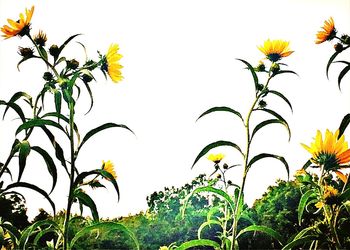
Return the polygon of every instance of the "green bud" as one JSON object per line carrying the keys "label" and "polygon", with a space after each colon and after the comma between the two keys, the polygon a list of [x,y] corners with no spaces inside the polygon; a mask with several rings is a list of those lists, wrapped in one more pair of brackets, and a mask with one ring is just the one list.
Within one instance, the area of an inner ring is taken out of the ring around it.
{"label": "green bud", "polygon": [[86,83],[90,82],[94,79],[89,75],[87,74],[83,74],[81,79],[82,79],[83,82]]}
{"label": "green bud", "polygon": [[79,66],[79,62],[77,60],[73,59],[72,60],[68,60],[66,61],[67,65],[68,70],[69,69],[73,69],[73,70],[78,68]]}
{"label": "green bud", "polygon": [[50,81],[54,78],[53,77],[52,73],[48,72],[45,72],[43,76],[43,79],[47,81]]}
{"label": "green bud", "polygon": [[339,53],[343,51],[343,45],[340,43],[338,43],[334,45],[334,47],[335,51]]}
{"label": "green bud", "polygon": [[268,105],[267,104],[264,100],[260,100],[258,104],[259,108],[264,108]]}
{"label": "green bud", "polygon": [[19,47],[19,49],[18,54],[19,54],[24,58],[31,58],[33,56],[34,52],[35,51],[31,48],[25,47]]}
{"label": "green bud", "polygon": [[58,57],[60,51],[59,50],[58,46],[56,45],[52,45],[49,49],[50,56],[51,55],[54,57]]}
{"label": "green bud", "polygon": [[276,74],[280,69],[280,65],[279,64],[274,62],[271,66],[271,68],[270,69],[273,74]]}

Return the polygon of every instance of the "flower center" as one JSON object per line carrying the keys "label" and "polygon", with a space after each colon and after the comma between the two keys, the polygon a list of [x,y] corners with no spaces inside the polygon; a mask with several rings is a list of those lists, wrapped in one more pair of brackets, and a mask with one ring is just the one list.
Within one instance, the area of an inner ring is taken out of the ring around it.
{"label": "flower center", "polygon": [[319,153],[321,154],[317,155],[316,159],[314,159],[317,164],[322,165],[323,165],[326,171],[330,170],[334,168],[338,167],[338,159],[337,159],[335,154],[325,153]]}
{"label": "flower center", "polygon": [[267,59],[268,59],[273,62],[275,62],[281,59],[281,55],[278,53],[272,53],[267,55]]}

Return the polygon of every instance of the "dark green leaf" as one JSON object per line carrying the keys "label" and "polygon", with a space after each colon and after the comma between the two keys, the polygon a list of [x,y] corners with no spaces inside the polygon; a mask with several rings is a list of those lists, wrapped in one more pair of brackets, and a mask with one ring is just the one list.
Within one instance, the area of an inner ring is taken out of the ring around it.
{"label": "dark green leaf", "polygon": [[273,76],[271,77],[273,77],[280,74],[289,73],[294,74],[298,76],[299,75],[295,72],[290,70],[280,70],[275,73],[273,73]]}
{"label": "dark green leaf", "polygon": [[70,242],[70,244],[69,249],[73,249],[74,244],[83,236],[91,232],[96,230],[100,231],[105,232],[105,234],[112,231],[119,231],[125,233],[133,242],[135,246],[134,250],[139,250],[139,244],[133,232],[123,225],[119,223],[113,222],[100,222],[94,224],[90,226],[85,227],[75,234],[73,238]]}
{"label": "dark green leaf", "polygon": [[201,235],[203,230],[208,226],[210,227],[212,225],[220,225],[218,226],[222,227],[222,225],[219,221],[215,220],[207,220],[209,221],[204,221],[206,222],[202,223],[198,230],[197,235],[198,239],[201,239]]}
{"label": "dark green leaf", "polygon": [[315,197],[314,190],[309,190],[303,194],[300,200],[298,207],[298,221],[299,225],[301,225],[301,221],[302,217],[305,207],[308,202],[308,201],[311,197]]}
{"label": "dark green leaf", "polygon": [[211,108],[200,115],[196,121],[197,121],[202,117],[213,112],[221,111],[228,112],[232,113],[239,117],[242,121],[243,123],[243,119],[240,113],[239,112],[232,109],[228,107],[223,106],[221,107],[215,107]]}
{"label": "dark green leaf", "polygon": [[62,131],[69,137],[67,133],[65,131],[63,127],[59,124],[55,122],[50,120],[40,119],[33,119],[26,122],[19,126],[17,130],[16,131],[16,135],[22,131],[22,130],[31,128],[45,126],[45,125],[50,126],[56,127]]}
{"label": "dark green leaf", "polygon": [[[27,121],[26,120],[25,116],[20,106],[15,103],[10,103],[10,102],[8,103],[0,100],[0,105],[6,105],[8,107],[12,108],[18,115],[22,121],[23,122]],[[7,110],[6,108],[3,115],[3,118],[4,120]]]}
{"label": "dark green leaf", "polygon": [[55,164],[53,160],[49,154],[44,150],[41,148],[37,146],[33,146],[32,149],[33,150],[39,153],[43,158],[44,159],[47,166],[47,168],[51,176],[52,176],[53,182],[52,188],[50,192],[51,193],[55,187],[55,186],[57,182],[57,169]]}
{"label": "dark green leaf", "polygon": [[84,114],[88,114],[91,110],[93,106],[94,103],[93,96],[91,89],[88,83],[87,83],[83,81],[84,84],[89,94],[90,100],[90,105],[89,110]]}
{"label": "dark green leaf", "polygon": [[255,225],[251,225],[241,230],[238,234],[236,238],[238,239],[241,235],[247,232],[256,231],[262,232],[269,235],[270,236],[277,240],[280,244],[281,245],[283,245],[283,240],[282,236],[279,233],[272,229],[266,226]]}
{"label": "dark green leaf", "polygon": [[259,81],[255,71],[251,64],[250,65],[247,61],[240,59],[236,59],[244,63],[245,65],[246,63],[246,65],[250,71],[253,77],[255,86],[255,90],[258,91],[259,89]]}
{"label": "dark green leaf", "polygon": [[289,141],[291,137],[291,132],[289,127],[287,123],[281,120],[275,119],[268,119],[270,120],[266,120],[258,124],[254,129],[251,136],[251,141],[256,132],[258,131],[262,128],[270,124],[274,124],[278,123],[283,125],[287,129],[289,137]]}
{"label": "dark green leaf", "polygon": [[[22,97],[26,100],[27,100],[30,105],[30,107],[33,107],[32,102],[32,97],[28,94],[24,92],[16,92],[10,99],[8,103],[15,103],[18,99]],[[6,113],[9,107],[10,106],[7,106],[4,112],[4,117]]]}
{"label": "dark green leaf", "polygon": [[327,79],[329,79],[328,72],[329,72],[329,68],[331,64],[336,57],[340,52],[338,52],[336,51],[330,58],[327,64],[326,69],[326,73]]}
{"label": "dark green leaf", "polygon": [[[62,95],[60,91],[55,91],[54,93],[55,107],[57,114],[61,114],[61,109]],[[58,115],[58,123],[60,118]]]}
{"label": "dark green leaf", "polygon": [[66,40],[59,48],[57,55],[54,59],[55,63],[57,59],[62,51],[69,42],[76,37],[82,34],[76,34],[74,35],[73,35]]}
{"label": "dark green leaf", "polygon": [[311,160],[309,160],[304,164],[302,169],[306,169],[305,170],[311,165],[312,165],[312,164]]}
{"label": "dark green leaf", "polygon": [[179,250],[183,250],[195,247],[206,246],[210,246],[215,248],[213,249],[220,249],[220,245],[216,242],[211,240],[203,239],[199,239],[201,240],[191,240],[186,242],[182,244],[178,247],[175,249]]}
{"label": "dark green leaf", "polygon": [[272,93],[272,94],[276,95],[282,99],[287,103],[293,113],[293,109],[291,104],[289,100],[281,93],[277,91],[273,90],[268,90],[268,93]]}
{"label": "dark green leaf", "polygon": [[49,196],[45,191],[34,185],[29,183],[23,182],[18,182],[8,185],[4,191],[14,188],[22,187],[26,188],[31,189],[39,193],[45,197],[49,202],[50,203],[52,208],[53,208],[53,212],[55,215],[55,205]]}
{"label": "dark green leaf", "polygon": [[347,188],[344,192],[343,191],[339,197],[339,199],[341,202],[345,202],[349,200],[350,200],[350,188]]}
{"label": "dark green leaf", "polygon": [[48,56],[46,51],[44,47],[40,46],[39,45],[39,50],[42,57],[46,60],[48,60]]}
{"label": "dark green leaf", "polygon": [[191,168],[193,168],[195,164],[196,164],[198,160],[208,153],[211,149],[221,146],[228,146],[232,147],[236,149],[243,155],[243,154],[239,146],[234,143],[233,142],[220,140],[221,141],[219,141],[212,143],[211,143],[204,148],[202,150],[198,155],[195,160]]}
{"label": "dark green leaf", "polygon": [[345,75],[349,72],[350,68],[350,63],[348,66],[344,67],[342,71],[339,73],[338,80],[338,85],[339,89],[341,89],[340,86],[341,81]]}
{"label": "dark green leaf", "polygon": [[20,71],[19,67],[20,65],[21,64],[29,59],[34,58],[40,58],[36,56],[27,56],[29,57],[24,57],[18,62],[17,67],[18,71]]}
{"label": "dark green leaf", "polygon": [[341,123],[339,127],[339,132],[338,139],[342,136],[345,130],[349,124],[350,122],[350,113],[346,115],[343,118]]}
{"label": "dark green leaf", "polygon": [[289,177],[289,168],[288,164],[284,158],[284,157],[272,154],[265,153],[261,153],[261,154],[254,156],[249,162],[247,166],[248,170],[249,170],[254,163],[264,158],[274,158],[282,162],[284,165],[286,169],[288,174],[288,179]]}
{"label": "dark green leaf", "polygon": [[128,130],[134,134],[134,132],[126,126],[121,124],[110,123],[106,123],[89,131],[84,137],[79,147],[78,148],[78,153],[81,148],[86,142],[87,141],[94,135],[102,131],[103,130],[110,128],[118,127],[119,128],[123,128]]}
{"label": "dark green leaf", "polygon": [[26,165],[26,161],[29,154],[30,154],[31,148],[31,147],[28,141],[23,141],[20,143],[19,152],[19,165],[18,182],[19,182],[22,176],[24,169]]}
{"label": "dark green leaf", "polygon": [[310,242],[314,240],[317,240],[318,238],[318,236],[314,235],[307,235],[307,236],[300,238],[289,243],[282,248],[282,250],[293,249],[294,249],[294,247]]}
{"label": "dark green leaf", "polygon": [[92,216],[93,216],[94,221],[98,222],[99,221],[99,217],[96,205],[94,201],[92,200],[90,196],[83,192],[79,189],[76,189],[74,192],[74,197],[75,197],[84,205],[90,208]]}
{"label": "dark green leaf", "polygon": [[0,228],[1,227],[7,230],[7,231],[10,235],[12,240],[16,247],[16,242],[18,241],[21,236],[21,234],[17,228],[12,225],[12,224],[8,222],[3,222],[5,223],[0,224]]}

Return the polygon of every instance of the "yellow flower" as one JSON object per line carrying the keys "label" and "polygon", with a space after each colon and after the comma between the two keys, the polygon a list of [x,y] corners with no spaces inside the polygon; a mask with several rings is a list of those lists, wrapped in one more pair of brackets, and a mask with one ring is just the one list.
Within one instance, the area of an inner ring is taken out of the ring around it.
{"label": "yellow flower", "polygon": [[297,170],[295,174],[295,176],[302,176],[307,174],[307,172],[303,169],[299,169],[301,170]]}
{"label": "yellow flower", "polygon": [[208,159],[212,161],[217,164],[221,162],[220,161],[224,158],[224,154],[220,153],[218,154],[210,154],[208,157]]}
{"label": "yellow flower", "polygon": [[161,250],[167,250],[170,249],[166,246],[162,246],[158,249]]}
{"label": "yellow flower", "polygon": [[102,66],[102,70],[107,71],[108,75],[109,75],[113,82],[117,83],[123,79],[123,77],[120,70],[123,66],[119,64],[119,60],[122,58],[122,54],[118,54],[119,47],[118,44],[111,44],[107,53],[105,57],[105,59]]}
{"label": "yellow flower", "polygon": [[324,205],[324,203],[320,201],[316,203],[315,206],[315,207],[319,209],[323,207]]}
{"label": "yellow flower", "polygon": [[114,164],[110,161],[106,161],[108,162],[103,161],[102,164],[102,169],[106,171],[112,175],[115,180],[117,177],[116,173],[114,169]]}
{"label": "yellow flower", "polygon": [[325,200],[326,199],[337,196],[339,192],[338,191],[338,190],[331,186],[327,186],[329,185],[325,186],[324,192],[323,196]]}
{"label": "yellow flower", "polygon": [[334,22],[332,17],[330,17],[329,20],[324,21],[324,26],[320,28],[324,29],[320,31],[316,34],[316,38],[315,42],[316,44],[320,44],[328,40],[328,41],[333,39],[334,38],[336,34],[336,30],[334,26]]}
{"label": "yellow flower", "polygon": [[1,29],[1,31],[5,34],[1,35],[7,39],[13,37],[17,35],[23,36],[29,33],[30,23],[34,10],[34,5],[30,10],[26,9],[25,10],[25,15],[22,13],[20,13],[19,19],[18,21],[14,21],[11,19],[7,19],[8,22],[10,26],[6,25],[4,25]]}
{"label": "yellow flower", "polygon": [[324,141],[321,133],[318,129],[316,136],[314,140],[309,147],[305,144],[301,144],[304,148],[312,154],[311,162],[325,167],[325,170],[332,170],[336,169],[341,165],[350,162],[350,149],[348,149],[348,144],[345,140],[344,134],[338,140],[339,130],[337,130],[334,134],[327,129],[326,131]]}
{"label": "yellow flower", "polygon": [[262,46],[258,46],[259,50],[266,55],[266,58],[273,62],[277,62],[279,60],[283,57],[287,57],[295,51],[291,51],[289,47],[289,42],[282,40],[273,40],[267,39]]}

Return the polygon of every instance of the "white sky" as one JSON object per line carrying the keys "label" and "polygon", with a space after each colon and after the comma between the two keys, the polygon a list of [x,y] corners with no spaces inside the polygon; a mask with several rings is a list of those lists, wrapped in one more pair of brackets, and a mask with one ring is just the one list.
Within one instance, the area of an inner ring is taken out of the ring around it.
{"label": "white sky", "polygon": [[[102,160],[112,160],[115,164],[122,199],[117,204],[114,189],[92,191],[101,216],[112,217],[134,213],[146,209],[146,196],[167,186],[180,186],[189,182],[200,173],[211,173],[212,164],[204,158],[191,170],[194,159],[203,147],[216,140],[230,140],[242,145],[244,141],[244,131],[239,122],[229,114],[221,113],[213,114],[195,122],[201,113],[213,106],[229,106],[245,114],[253,98],[253,85],[251,76],[235,58],[242,58],[255,65],[263,56],[256,46],[262,44],[268,38],[289,40],[294,53],[284,60],[299,76],[289,75],[281,76],[272,81],[270,87],[284,93],[292,103],[294,110],[293,115],[284,102],[275,98],[267,99],[268,107],[277,111],[289,122],[292,132],[292,140],[288,143],[286,130],[282,126],[274,125],[261,131],[255,138],[252,153],[265,152],[284,155],[290,165],[291,173],[302,166],[310,155],[300,146],[300,141],[309,144],[317,129],[336,129],[344,115],[350,112],[350,80],[349,75],[343,79],[342,92],[338,90],[336,81],[340,68],[333,64],[330,71],[330,81],[326,78],[325,67],[329,57],[333,52],[331,44],[314,45],[315,34],[329,17],[333,16],[337,31],[350,33],[350,0],[238,1],[191,0],[107,1],[22,1],[0,0],[0,25],[5,24],[7,18],[16,19],[24,9],[36,5],[32,23],[32,35],[42,28],[48,35],[48,46],[61,43],[71,35],[78,33],[84,33],[76,40],[86,44],[90,58],[97,58],[97,50],[105,53],[110,43],[119,43],[122,60],[124,80],[117,86],[96,71],[97,82],[92,84],[96,105],[86,117],[82,115],[88,108],[88,100],[80,100],[77,119],[81,134],[106,122],[124,123],[135,131],[136,137],[121,129],[106,130],[85,145],[77,162],[81,171],[100,167]],[[42,87],[45,66],[33,60],[22,64],[20,73],[15,66],[20,59],[16,47],[30,45],[27,39],[12,38],[0,41],[0,99],[7,100],[17,91],[26,91],[34,97]],[[286,172],[281,164],[273,160],[265,160],[254,166],[249,173],[246,189],[246,201],[250,204],[279,178],[286,179]],[[49,192],[51,185],[51,179],[42,161],[33,153],[29,157],[23,180],[34,183]],[[9,114],[6,120],[0,122],[0,161],[5,162],[18,121],[13,121],[14,114]],[[22,190],[27,199],[29,217],[35,216],[41,206],[50,212],[49,205],[40,195]],[[67,177],[61,171],[57,186],[52,196],[59,209],[65,207],[68,183]],[[230,147],[215,150],[226,153],[225,161],[230,164],[237,163],[237,155]],[[70,57],[76,56],[82,58],[83,54],[80,46],[73,42],[64,54]],[[38,132],[31,145],[42,145],[41,136]],[[241,168],[231,173],[234,181],[240,178]],[[10,168],[16,173],[18,166],[15,160]]]}

